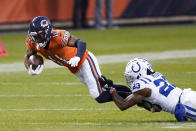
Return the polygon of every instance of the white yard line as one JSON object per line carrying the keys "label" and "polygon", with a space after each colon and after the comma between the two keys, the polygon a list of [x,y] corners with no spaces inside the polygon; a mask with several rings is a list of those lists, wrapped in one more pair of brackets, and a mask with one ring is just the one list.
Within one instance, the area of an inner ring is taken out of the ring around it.
{"label": "white yard line", "polygon": [[14,94],[16,95],[10,94],[11,95],[8,94],[6,95],[0,95],[0,98],[4,98],[17,97],[31,98],[36,97],[92,97],[89,95],[77,94],[73,95],[75,94],[70,95],[72,94],[68,95],[70,94],[64,95],[53,95],[51,94],[52,95],[48,94],[43,95],[45,94],[41,95],[33,95],[23,94],[25,95],[18,94]]}
{"label": "white yard line", "polygon": [[[45,82],[38,82],[36,83],[33,84],[37,86],[49,85],[47,84],[54,85],[69,85],[67,86],[74,85],[82,85],[82,83],[78,82],[49,82],[51,83]],[[21,82],[1,82],[0,85],[5,85],[3,86],[7,85],[5,86],[11,86],[16,85],[14,86],[18,85],[16,86],[21,86],[25,84]]]}
{"label": "white yard line", "polygon": [[[121,111],[116,107],[117,108],[79,108],[75,107],[77,108],[53,108],[55,109],[51,108],[52,109],[48,108],[36,108],[28,109],[30,108],[18,109],[20,108],[16,109],[12,108],[8,109],[0,109],[0,111],[21,111],[19,112],[24,111],[102,111],[106,110],[104,111],[109,110],[117,110]],[[139,108],[132,108],[128,110],[145,110],[142,108],[137,107]]]}
{"label": "white yard line", "polygon": [[[142,57],[147,59],[150,61],[155,60],[168,59],[177,58],[181,58],[196,57],[196,49],[191,49],[193,50],[175,50],[171,51],[155,52],[138,53],[126,54],[119,54],[107,55],[97,56],[97,57],[99,64],[119,63],[123,62],[127,62],[131,59],[135,57]],[[17,63],[1,64],[0,65],[0,72],[11,72],[24,71],[25,69],[24,64],[21,62],[15,62]],[[45,61],[45,68],[58,68],[61,67],[51,61],[47,61],[49,60]]]}
{"label": "white yard line", "polygon": [[179,58],[196,57],[196,49],[191,49],[193,50],[175,50],[171,51],[155,52],[138,53],[129,54],[125,54],[111,55],[99,56],[97,57],[100,64],[117,63],[123,62],[127,62],[131,59],[136,57],[140,57],[148,59],[150,61],[155,60],[168,59]]}
{"label": "white yard line", "polygon": [[[20,122],[7,123],[9,122],[0,122],[0,125],[11,125],[9,124],[18,125],[45,125],[45,126],[49,125],[53,125],[70,126],[115,126],[113,127],[120,126],[124,127],[127,126],[134,127],[143,126],[149,129],[154,128],[160,128],[173,129],[196,129],[196,124],[193,122],[186,123],[182,123],[178,122],[179,123],[173,122],[103,122],[105,123],[97,122],[89,122],[91,121],[83,122],[51,122],[53,121],[49,122],[22,122],[18,121]],[[153,128],[152,126],[153,124]]]}

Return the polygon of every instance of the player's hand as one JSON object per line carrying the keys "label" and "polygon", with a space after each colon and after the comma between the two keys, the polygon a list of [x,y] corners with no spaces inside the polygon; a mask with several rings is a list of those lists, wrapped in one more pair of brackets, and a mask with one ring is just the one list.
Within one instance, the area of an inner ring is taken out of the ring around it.
{"label": "player's hand", "polygon": [[110,90],[113,86],[113,81],[108,79],[104,76],[102,75],[103,76],[99,77],[99,81],[102,88],[106,89],[107,91],[111,91]]}
{"label": "player's hand", "polygon": [[151,112],[158,112],[162,111],[162,109],[159,105],[153,104],[152,107]]}
{"label": "player's hand", "polygon": [[111,89],[110,87],[109,93],[111,94],[116,93],[116,89],[112,87]]}
{"label": "player's hand", "polygon": [[80,57],[76,56],[75,56],[69,60],[68,63],[69,65],[70,63],[71,67],[75,67],[78,66],[79,60],[80,62]]}
{"label": "player's hand", "polygon": [[143,108],[149,111],[154,112],[160,112],[162,109],[159,105],[153,104],[147,101],[143,100],[141,102],[137,104],[138,106]]}
{"label": "player's hand", "polygon": [[28,71],[29,75],[36,75],[40,74],[43,70],[44,66],[42,65],[38,65],[36,69],[34,70],[32,69],[32,65],[30,65]]}
{"label": "player's hand", "polygon": [[143,108],[149,111],[151,111],[152,105],[150,102],[143,100],[141,102],[137,104],[138,106]]}

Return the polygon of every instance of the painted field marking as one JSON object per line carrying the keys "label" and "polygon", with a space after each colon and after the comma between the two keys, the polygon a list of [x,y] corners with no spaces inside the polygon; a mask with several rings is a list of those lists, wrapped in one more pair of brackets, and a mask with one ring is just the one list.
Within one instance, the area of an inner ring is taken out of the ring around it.
{"label": "painted field marking", "polygon": [[[148,59],[149,61],[156,60],[166,59],[181,58],[196,57],[196,49],[191,49],[193,50],[174,50],[170,51],[156,52],[136,53],[128,54],[118,54],[108,55],[96,56],[98,60],[99,64],[120,63],[123,62],[127,62],[131,59],[137,57],[142,57]],[[4,64],[0,64],[0,72],[13,72],[22,71],[26,70],[24,66],[23,62],[15,62],[17,63]],[[46,60],[45,63],[45,68],[59,68],[60,66],[51,61]]]}
{"label": "painted field marking", "polygon": [[[70,85],[82,85],[82,83],[78,82],[49,82],[51,83],[45,82],[38,82],[33,84],[37,86],[50,85],[65,85],[69,86]],[[14,86],[18,85],[16,86],[26,85],[24,83],[18,82],[1,82],[0,85],[5,85],[3,86],[8,85],[6,86],[11,85],[16,85]]]}
{"label": "painted field marking", "polygon": [[[102,123],[90,122],[86,121],[88,122],[14,122],[10,123],[4,122],[0,122],[0,125],[45,125],[45,126],[49,125],[53,125],[70,126],[115,126],[128,126],[133,127],[144,126],[148,128],[148,129],[155,128],[161,128],[178,129],[196,129],[196,124],[193,122],[184,123],[174,122],[106,122]],[[153,124],[153,128],[152,126]]]}
{"label": "painted field marking", "polygon": [[[18,109],[20,108],[16,109],[12,108],[8,109],[0,109],[1,113],[3,111],[15,111],[19,112],[28,111],[109,111],[107,110],[113,111],[117,110],[120,111],[117,107],[115,108],[79,108],[75,107],[77,108],[53,108],[55,109],[51,108],[36,108],[28,109],[30,108]],[[136,111],[141,110],[145,110],[142,108],[137,107],[135,108],[130,109],[132,108],[128,109],[130,110],[138,110]]]}
{"label": "painted field marking", "polygon": [[16,95],[12,94],[9,95],[10,94],[8,94],[6,95],[0,95],[0,98],[4,98],[17,97],[31,98],[34,97],[92,97],[89,95],[77,94],[73,95],[75,94],[69,95],[70,94],[64,95],[54,95],[50,94],[52,95],[48,94],[44,95],[45,94],[41,95],[33,95],[27,94],[29,95],[25,94],[27,95],[15,94]]}

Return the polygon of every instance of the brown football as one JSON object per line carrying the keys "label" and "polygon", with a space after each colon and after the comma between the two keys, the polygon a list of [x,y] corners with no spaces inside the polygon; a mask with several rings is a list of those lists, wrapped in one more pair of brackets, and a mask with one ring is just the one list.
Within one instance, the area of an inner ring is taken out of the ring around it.
{"label": "brown football", "polygon": [[36,69],[38,65],[40,65],[44,64],[44,60],[43,60],[42,56],[35,54],[37,55],[31,55],[28,60],[29,65],[32,65],[32,69],[35,70]]}

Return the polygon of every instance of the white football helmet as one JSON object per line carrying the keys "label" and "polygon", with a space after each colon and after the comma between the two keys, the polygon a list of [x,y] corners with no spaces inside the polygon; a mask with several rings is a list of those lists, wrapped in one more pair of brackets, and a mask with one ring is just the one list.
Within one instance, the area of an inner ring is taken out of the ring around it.
{"label": "white football helmet", "polygon": [[131,86],[132,82],[136,80],[137,78],[138,80],[141,76],[143,77],[147,75],[147,69],[151,71],[152,72],[153,72],[151,64],[145,59],[143,58],[135,58],[131,60],[130,60],[127,65],[125,71],[124,76],[125,74],[126,81],[129,86]]}

